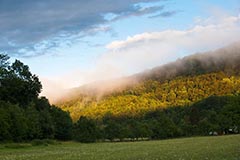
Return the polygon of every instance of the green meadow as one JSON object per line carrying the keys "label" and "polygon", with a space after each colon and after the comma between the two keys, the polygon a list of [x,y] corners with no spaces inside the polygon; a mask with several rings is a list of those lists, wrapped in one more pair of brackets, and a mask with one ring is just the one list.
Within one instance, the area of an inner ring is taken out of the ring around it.
{"label": "green meadow", "polygon": [[30,144],[0,144],[0,159],[3,160],[240,160],[240,135],[231,135],[229,136],[223,136],[201,137],[184,138],[164,140],[154,141],[129,142],[99,143],[92,143],[88,144],[72,142],[63,142],[56,144],[43,145],[33,146]]}

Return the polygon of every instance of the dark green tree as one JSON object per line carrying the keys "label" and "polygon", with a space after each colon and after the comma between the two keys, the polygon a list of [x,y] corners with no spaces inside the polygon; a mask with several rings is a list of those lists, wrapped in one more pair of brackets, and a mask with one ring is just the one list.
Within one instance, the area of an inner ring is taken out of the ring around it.
{"label": "dark green tree", "polygon": [[40,122],[40,114],[38,110],[37,111],[33,104],[29,105],[25,110],[25,116],[27,119],[27,127],[28,125],[27,134],[27,139],[30,140],[37,139],[41,139],[43,137],[41,127],[42,129],[41,125],[42,125]]}
{"label": "dark green tree", "polygon": [[10,140],[12,136],[11,137],[11,133],[9,121],[9,115],[7,111],[7,108],[10,106],[7,106],[11,104],[0,101],[0,141],[3,141]]}
{"label": "dark green tree", "polygon": [[98,129],[95,121],[91,119],[89,119],[85,117],[82,117],[74,124],[73,137],[76,141],[87,143],[94,142],[98,139],[99,135],[99,129]]}
{"label": "dark green tree", "polygon": [[42,86],[37,76],[32,74],[29,69],[29,67],[18,60],[17,60],[13,63],[10,65],[8,61],[9,57],[5,55],[0,55],[0,87],[0,100],[6,101],[10,102],[14,104],[18,104],[22,107],[24,107],[25,106],[38,97],[39,93],[41,92]]}
{"label": "dark green tree", "polygon": [[55,106],[52,106],[50,110],[52,118],[54,125],[55,131],[54,136],[56,139],[63,140],[70,140],[72,137],[72,129],[73,127],[72,120],[68,112],[66,112]]}
{"label": "dark green tree", "polygon": [[121,139],[125,138],[124,137],[121,131],[123,130],[122,126],[120,124],[113,120],[109,120],[104,124],[106,125],[104,129],[104,136],[105,138],[110,140],[111,141],[112,141],[117,138],[121,140]]}

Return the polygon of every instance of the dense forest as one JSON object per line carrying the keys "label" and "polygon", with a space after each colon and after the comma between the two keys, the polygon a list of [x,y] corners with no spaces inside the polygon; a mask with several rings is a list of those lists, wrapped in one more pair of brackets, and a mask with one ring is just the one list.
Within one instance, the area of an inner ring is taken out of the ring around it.
{"label": "dense forest", "polygon": [[77,99],[70,100],[60,105],[62,109],[66,110],[70,112],[73,119],[76,120],[81,116],[84,116],[97,119],[98,118],[102,118],[106,113],[110,113],[115,116],[124,116],[122,115],[135,116],[144,115],[148,111],[152,111],[159,108],[164,108],[172,106],[180,106],[189,105],[208,97],[212,95],[222,96],[225,95],[234,95],[240,93],[240,76],[229,76],[222,72],[217,73],[211,73],[195,76],[179,77],[172,80],[166,81],[162,83],[158,81],[150,80],[145,81],[133,87],[124,90],[120,92],[116,92],[112,94],[104,96],[100,101],[94,96],[85,95],[81,96]]}
{"label": "dense forest", "polygon": [[92,119],[86,117],[82,117],[76,122],[75,127],[78,134],[75,134],[75,140],[83,142],[93,142],[98,140],[123,141],[147,140],[152,139],[162,139],[178,137],[208,135],[212,135],[235,134],[240,132],[240,95],[236,95],[234,96],[212,96],[188,106],[177,107],[170,107],[163,109],[158,109],[154,111],[146,112],[145,116],[114,116],[110,113],[106,114],[101,120]]}
{"label": "dense forest", "polygon": [[[130,79],[135,79],[130,82],[123,85],[117,82],[113,89],[100,94],[103,90],[95,89],[96,85],[93,85],[90,89],[85,86],[74,90],[74,95],[70,97],[65,97],[55,105],[51,105],[46,97],[39,97],[42,87],[41,83],[36,75],[31,73],[29,67],[18,60],[10,64],[8,55],[0,54],[0,142],[15,141],[13,142],[29,141],[40,139],[75,140],[81,142],[112,141],[127,141],[159,139],[190,136],[209,135],[236,134],[240,132],[240,76],[239,72],[240,50],[225,48],[212,53],[198,54],[178,60],[174,63],[171,63],[127,78],[126,83]],[[100,87],[105,88],[104,83]]]}

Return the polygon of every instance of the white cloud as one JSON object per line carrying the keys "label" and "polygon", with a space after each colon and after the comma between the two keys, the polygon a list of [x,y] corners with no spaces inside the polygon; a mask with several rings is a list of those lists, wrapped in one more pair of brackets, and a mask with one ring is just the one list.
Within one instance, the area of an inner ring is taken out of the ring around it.
{"label": "white cloud", "polygon": [[148,32],[132,36],[127,38],[126,40],[114,41],[105,46],[109,51],[103,55],[101,61],[106,62],[106,61],[112,64],[116,64],[119,68],[126,69],[132,68],[131,70],[139,71],[159,65],[175,59],[179,57],[194,53],[208,50],[212,50],[226,45],[239,40],[240,30],[240,16],[223,16],[225,17],[210,18],[206,20],[198,20],[198,23],[193,27],[187,30],[167,30],[159,32]]}
{"label": "white cloud", "polygon": [[[239,22],[240,24],[240,17],[228,16],[230,17],[225,17],[217,22],[217,24],[210,23],[215,20],[211,20],[212,18],[205,20],[198,20],[198,24],[192,28],[188,30],[169,30],[158,32],[144,33],[136,35],[129,37],[125,40],[112,42],[106,46],[106,48],[116,52],[119,52],[124,49],[124,50],[129,49],[133,46],[137,46],[141,47],[143,45],[151,47],[151,42],[157,42],[160,46],[164,44],[170,44],[174,49],[176,45],[181,47],[190,46],[194,43],[199,46],[204,46],[209,43],[210,45],[214,44],[218,44],[221,42],[229,43],[229,41],[238,39],[238,35],[235,33],[239,33],[240,27]],[[200,40],[204,40],[200,44]],[[200,24],[201,21],[204,24]],[[224,39],[229,38],[231,39]]]}

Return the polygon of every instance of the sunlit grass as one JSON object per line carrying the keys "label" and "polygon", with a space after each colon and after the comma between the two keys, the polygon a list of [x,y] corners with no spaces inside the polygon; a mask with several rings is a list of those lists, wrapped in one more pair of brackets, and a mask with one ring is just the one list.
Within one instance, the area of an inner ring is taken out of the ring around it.
{"label": "sunlit grass", "polygon": [[240,160],[240,135],[232,135],[230,136],[202,137],[198,137],[177,139],[154,141],[135,142],[101,143],[86,144],[71,142],[64,142],[58,145],[38,146],[34,146],[18,148],[14,148],[4,147],[6,145],[2,144],[0,146],[0,160],[96,160],[164,160],[206,160],[210,159],[223,160]]}

